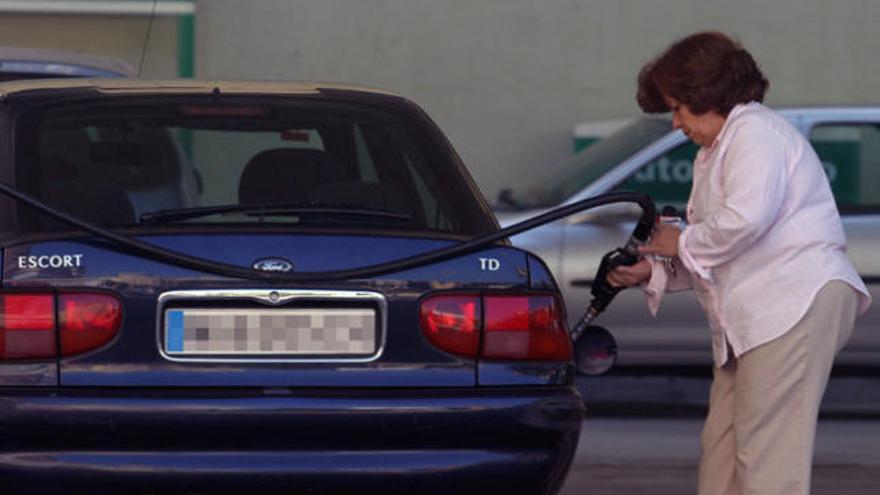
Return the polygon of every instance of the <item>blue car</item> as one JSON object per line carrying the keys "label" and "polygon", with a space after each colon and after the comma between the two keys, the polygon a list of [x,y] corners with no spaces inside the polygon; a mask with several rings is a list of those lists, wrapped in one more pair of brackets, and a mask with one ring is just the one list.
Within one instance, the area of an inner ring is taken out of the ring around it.
{"label": "blue car", "polygon": [[0,81],[7,81],[27,79],[83,77],[101,78],[136,77],[136,71],[128,64],[120,60],[72,52],[21,47],[5,46],[0,46]]}
{"label": "blue car", "polygon": [[572,348],[557,285],[542,260],[503,241],[460,255],[424,258],[434,252],[499,230],[492,213],[446,138],[415,104],[401,97],[371,89],[318,84],[68,79],[7,82],[0,86],[0,257],[0,493],[54,493],[553,494],[562,486],[577,445],[585,407],[573,384]]}

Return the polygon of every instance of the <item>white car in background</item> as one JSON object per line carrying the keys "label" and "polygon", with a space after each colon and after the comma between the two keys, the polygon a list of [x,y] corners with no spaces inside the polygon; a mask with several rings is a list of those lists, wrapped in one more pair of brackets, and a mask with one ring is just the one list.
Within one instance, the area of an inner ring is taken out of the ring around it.
{"label": "white car in background", "polygon": [[[637,119],[544,174],[536,184],[505,192],[495,212],[503,227],[558,206],[612,191],[632,190],[651,194],[659,208],[669,205],[683,210],[690,191],[693,159],[698,148],[679,131],[673,130],[669,117],[648,117]],[[876,300],[880,294],[880,257],[876,254],[880,241],[880,106],[844,107],[792,107],[780,110],[811,141],[825,167],[841,213],[848,240],[850,257]],[[656,320],[648,314],[642,293],[637,290],[623,291],[595,323],[607,327],[619,341],[619,366],[698,365],[711,363],[709,333],[705,319],[693,294],[681,293],[667,294]],[[635,205],[612,205],[578,214],[512,238],[513,243],[543,257],[561,285],[571,325],[583,314],[590,299],[589,289],[602,255],[625,242],[639,213]],[[838,359],[838,364],[854,366],[880,366],[880,305],[874,305],[858,322],[853,337]]]}

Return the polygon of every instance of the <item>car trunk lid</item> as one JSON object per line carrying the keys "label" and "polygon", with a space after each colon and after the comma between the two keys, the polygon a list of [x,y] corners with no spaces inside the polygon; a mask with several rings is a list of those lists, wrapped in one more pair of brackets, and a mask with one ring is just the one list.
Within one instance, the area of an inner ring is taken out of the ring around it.
{"label": "car trunk lid", "polygon": [[[525,254],[507,246],[496,246],[441,262],[362,280],[320,281],[281,283],[235,279],[199,272],[129,254],[119,247],[92,237],[25,242],[6,249],[3,267],[4,288],[53,288],[58,291],[90,289],[106,291],[119,297],[123,306],[122,325],[115,339],[99,349],[59,360],[59,384],[65,386],[367,387],[374,386],[474,386],[476,361],[445,353],[431,346],[419,330],[418,309],[421,296],[441,290],[523,290],[528,288],[528,266]],[[298,273],[362,267],[416,255],[453,244],[453,240],[396,236],[309,234],[188,234],[139,236],[139,240],[188,255],[245,267],[258,265],[264,269],[284,269],[289,265]],[[315,338],[304,344],[303,337]]]}

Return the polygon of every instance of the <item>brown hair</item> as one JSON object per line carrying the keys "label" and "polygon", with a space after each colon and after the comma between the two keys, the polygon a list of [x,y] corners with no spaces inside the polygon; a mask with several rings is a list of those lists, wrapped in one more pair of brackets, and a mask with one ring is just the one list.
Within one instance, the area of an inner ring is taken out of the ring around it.
{"label": "brown hair", "polygon": [[695,114],[702,114],[713,110],[726,117],[735,105],[752,101],[762,102],[769,83],[750,54],[731,38],[720,32],[700,32],[677,41],[658,57],[646,64],[639,73],[637,99],[639,106],[647,113],[661,113],[671,111],[662,96],[668,96],[687,106]]}

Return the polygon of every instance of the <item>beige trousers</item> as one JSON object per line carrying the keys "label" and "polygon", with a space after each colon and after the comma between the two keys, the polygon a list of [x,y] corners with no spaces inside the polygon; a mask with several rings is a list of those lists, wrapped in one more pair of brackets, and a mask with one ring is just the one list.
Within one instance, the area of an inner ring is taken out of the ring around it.
{"label": "beige trousers", "polygon": [[699,495],[809,495],[814,440],[819,406],[828,380],[834,357],[850,337],[858,309],[858,295],[852,287],[842,281],[830,281],[819,291],[805,316],[789,331],[780,337],[745,353],[737,359],[731,359],[720,369],[716,368],[710,394],[709,412],[701,436],[701,456],[699,474]]}

